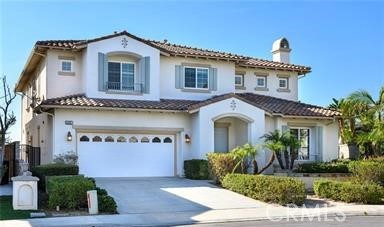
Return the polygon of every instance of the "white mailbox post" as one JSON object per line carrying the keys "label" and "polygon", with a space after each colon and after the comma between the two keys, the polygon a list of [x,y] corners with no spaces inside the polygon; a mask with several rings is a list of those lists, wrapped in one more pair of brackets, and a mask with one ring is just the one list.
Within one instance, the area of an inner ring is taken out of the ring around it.
{"label": "white mailbox post", "polygon": [[20,176],[12,177],[13,185],[13,209],[16,210],[37,210],[38,206],[38,201],[37,203],[38,195],[37,183],[40,179],[32,176],[31,172],[27,171],[25,172],[24,172],[22,176]]}

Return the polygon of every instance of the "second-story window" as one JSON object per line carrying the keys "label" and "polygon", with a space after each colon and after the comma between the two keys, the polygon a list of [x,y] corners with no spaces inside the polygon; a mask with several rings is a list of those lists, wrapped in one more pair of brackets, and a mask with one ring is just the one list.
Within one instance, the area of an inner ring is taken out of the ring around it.
{"label": "second-story window", "polygon": [[61,60],[61,72],[73,72],[73,64],[72,60]]}
{"label": "second-story window", "polygon": [[266,88],[266,77],[262,76],[257,76],[256,79],[256,87],[262,88]]}
{"label": "second-story window", "polygon": [[135,63],[121,62],[108,62],[108,77],[107,88],[110,90],[114,90],[133,91],[134,89]]}
{"label": "second-story window", "polygon": [[184,82],[184,87],[187,88],[204,89],[208,89],[208,84],[209,72],[208,68],[190,67],[185,67],[184,70],[185,79]]}
{"label": "second-story window", "polygon": [[235,86],[238,87],[243,87],[244,85],[244,75],[238,74],[236,74],[235,77]]}
{"label": "second-story window", "polygon": [[279,88],[282,89],[288,89],[288,78],[279,78]]}

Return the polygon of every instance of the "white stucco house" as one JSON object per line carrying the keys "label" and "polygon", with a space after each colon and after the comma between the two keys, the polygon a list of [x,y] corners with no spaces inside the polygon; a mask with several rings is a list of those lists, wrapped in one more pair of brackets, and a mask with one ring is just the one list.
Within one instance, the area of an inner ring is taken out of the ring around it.
{"label": "white stucco house", "polygon": [[[335,120],[336,112],[320,107],[298,102],[298,79],[312,70],[308,67],[290,64],[289,54],[291,50],[287,39],[281,38],[273,43],[272,52],[273,61],[227,53],[172,44],[168,42],[147,40],[124,31],[103,37],[87,40],[52,40],[36,42],[16,85],[16,91],[23,94],[22,105],[22,143],[41,148],[41,163],[51,163],[56,155],[74,152],[79,156],[80,173],[94,177],[183,176],[183,161],[195,158],[205,158],[207,152],[225,152],[248,142],[258,144],[262,135],[275,129],[284,130],[289,129],[303,141],[299,157],[300,161],[327,161],[338,157],[338,128]],[[258,157],[259,165],[264,165],[269,156],[264,150]]]}

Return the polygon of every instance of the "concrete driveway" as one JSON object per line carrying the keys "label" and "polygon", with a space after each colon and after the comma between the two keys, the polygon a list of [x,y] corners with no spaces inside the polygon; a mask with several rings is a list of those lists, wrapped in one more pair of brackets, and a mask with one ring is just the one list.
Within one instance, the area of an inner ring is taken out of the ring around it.
{"label": "concrete driveway", "polygon": [[182,178],[169,177],[163,178],[96,178],[96,182],[98,186],[107,190],[109,194],[113,196],[118,206],[118,213],[123,214],[160,213],[187,212],[192,212],[196,214],[211,210],[255,208],[265,207],[266,204],[218,187],[206,181],[190,180]]}

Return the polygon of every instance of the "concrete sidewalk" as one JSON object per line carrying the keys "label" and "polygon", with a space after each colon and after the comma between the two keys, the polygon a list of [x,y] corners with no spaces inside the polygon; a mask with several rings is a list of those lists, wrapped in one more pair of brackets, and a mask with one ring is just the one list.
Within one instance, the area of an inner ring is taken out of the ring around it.
{"label": "concrete sidewalk", "polygon": [[260,208],[224,209],[210,210],[198,214],[194,211],[154,213],[140,213],[132,214],[110,215],[87,216],[67,217],[43,218],[35,219],[0,221],[0,227],[24,227],[37,226],[41,227],[60,226],[125,226],[129,225],[140,226],[179,225],[183,224],[204,223],[224,222],[254,220],[285,220],[289,218],[295,218],[300,219],[306,217],[312,217],[316,219],[327,220],[331,219],[338,220],[342,220],[348,216],[363,216],[368,215],[375,216],[379,215],[384,216],[384,205],[353,205],[340,203],[330,207],[310,208],[291,208],[274,205],[270,205],[266,207]]}

